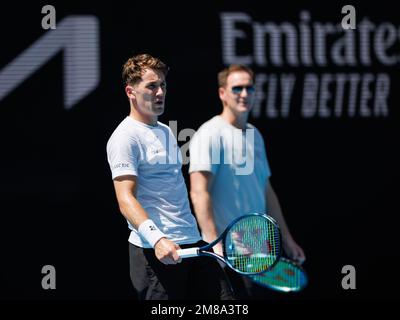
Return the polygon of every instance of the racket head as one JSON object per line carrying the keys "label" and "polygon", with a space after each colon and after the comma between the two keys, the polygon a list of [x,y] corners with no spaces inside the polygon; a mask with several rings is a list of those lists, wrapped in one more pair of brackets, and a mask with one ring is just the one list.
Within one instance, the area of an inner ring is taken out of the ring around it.
{"label": "racket head", "polygon": [[281,233],[278,225],[275,220],[268,216],[256,213],[252,213],[240,217],[235,220],[226,228],[223,240],[223,249],[225,261],[229,267],[241,274],[249,275],[262,273],[272,268],[278,261],[281,255]]}
{"label": "racket head", "polygon": [[250,279],[258,284],[277,291],[284,292],[298,292],[302,290],[307,286],[308,282],[308,278],[307,274],[303,268],[297,263],[289,259],[281,257],[275,266],[271,269],[263,273],[254,275],[250,275],[248,276]]}

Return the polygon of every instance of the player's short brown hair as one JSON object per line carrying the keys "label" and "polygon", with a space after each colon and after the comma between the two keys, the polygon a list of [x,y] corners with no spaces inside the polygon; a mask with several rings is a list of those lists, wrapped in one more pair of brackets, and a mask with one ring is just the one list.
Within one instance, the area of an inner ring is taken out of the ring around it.
{"label": "player's short brown hair", "polygon": [[139,81],[144,73],[146,69],[150,69],[162,72],[166,78],[169,69],[166,64],[165,64],[159,59],[152,56],[148,54],[139,54],[132,57],[127,60],[123,67],[122,76],[124,85],[133,85]]}
{"label": "player's short brown hair", "polygon": [[242,71],[248,73],[251,77],[254,82],[254,73],[249,67],[242,65],[234,64],[227,67],[218,73],[218,83],[219,87],[225,87],[227,82],[227,79],[230,74],[234,72],[238,72]]}

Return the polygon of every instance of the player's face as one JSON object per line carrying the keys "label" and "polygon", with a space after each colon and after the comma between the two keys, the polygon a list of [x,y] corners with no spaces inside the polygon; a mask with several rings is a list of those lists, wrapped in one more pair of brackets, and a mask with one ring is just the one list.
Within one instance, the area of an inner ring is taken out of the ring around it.
{"label": "player's face", "polygon": [[224,106],[226,106],[232,110],[234,114],[246,113],[250,111],[253,105],[254,97],[254,87],[251,75],[244,71],[238,71],[236,72],[232,72],[227,78],[227,82],[225,88],[220,88],[219,92],[220,98],[223,102]]}
{"label": "player's face", "polygon": [[133,93],[135,97],[137,107],[137,111],[144,116],[155,117],[161,115],[164,111],[164,107],[166,91],[166,84],[165,77],[163,73],[152,69],[147,69],[143,75],[142,80],[133,86]]}

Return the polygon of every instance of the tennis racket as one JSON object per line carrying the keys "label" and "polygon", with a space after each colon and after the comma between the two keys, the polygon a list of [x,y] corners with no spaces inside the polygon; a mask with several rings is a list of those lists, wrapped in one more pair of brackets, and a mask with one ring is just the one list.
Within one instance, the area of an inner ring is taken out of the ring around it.
{"label": "tennis racket", "polygon": [[308,279],[307,275],[305,271],[300,265],[293,261],[285,258],[281,257],[274,267],[267,271],[260,274],[252,275],[248,276],[251,280],[261,285],[277,291],[286,292],[297,292],[302,290],[306,287],[308,283]]}
{"label": "tennis racket", "polygon": [[[213,257],[227,264],[232,269],[241,274],[257,274],[263,272],[272,268],[279,259],[281,252],[281,233],[278,225],[271,217],[255,213],[242,216],[233,221],[218,238],[206,246],[182,249],[177,250],[180,257],[185,258],[201,256],[208,256]],[[223,257],[213,252],[210,252],[212,247],[222,240],[223,253]]]}

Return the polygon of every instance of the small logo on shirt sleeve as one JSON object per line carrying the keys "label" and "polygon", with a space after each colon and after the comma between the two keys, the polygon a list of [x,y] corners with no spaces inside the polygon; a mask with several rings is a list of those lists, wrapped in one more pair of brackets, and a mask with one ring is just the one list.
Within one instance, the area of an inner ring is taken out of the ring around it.
{"label": "small logo on shirt sleeve", "polygon": [[112,167],[112,169],[123,168],[129,168],[129,163],[116,163],[118,164],[114,164]]}

